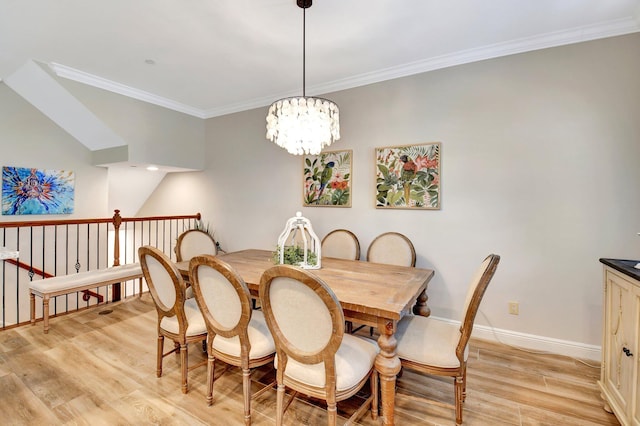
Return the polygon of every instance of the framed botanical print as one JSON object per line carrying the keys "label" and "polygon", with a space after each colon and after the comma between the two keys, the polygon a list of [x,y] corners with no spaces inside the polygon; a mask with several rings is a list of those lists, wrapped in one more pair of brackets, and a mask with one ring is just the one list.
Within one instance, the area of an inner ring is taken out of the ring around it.
{"label": "framed botanical print", "polygon": [[441,144],[436,142],[417,145],[411,145],[376,148],[376,208],[425,209],[440,209],[441,195]]}
{"label": "framed botanical print", "polygon": [[352,152],[350,149],[343,151],[335,151],[323,152],[318,155],[307,155],[303,156],[304,179],[303,184],[303,206],[351,207]]}

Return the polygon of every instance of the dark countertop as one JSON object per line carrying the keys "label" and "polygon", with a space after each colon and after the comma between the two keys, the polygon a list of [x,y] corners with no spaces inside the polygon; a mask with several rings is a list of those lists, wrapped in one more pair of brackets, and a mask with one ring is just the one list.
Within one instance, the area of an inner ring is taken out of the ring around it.
{"label": "dark countertop", "polygon": [[636,260],[611,259],[605,258],[599,258],[600,262],[630,277],[640,281],[640,269],[633,268],[635,265],[640,262],[640,261]]}

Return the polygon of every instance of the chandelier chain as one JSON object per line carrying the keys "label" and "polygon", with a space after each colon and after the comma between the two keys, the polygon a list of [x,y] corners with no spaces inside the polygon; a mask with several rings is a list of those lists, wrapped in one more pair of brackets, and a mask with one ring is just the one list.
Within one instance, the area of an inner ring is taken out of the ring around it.
{"label": "chandelier chain", "polygon": [[270,107],[267,115],[266,138],[285,149],[290,153],[296,155],[306,154],[318,155],[324,147],[329,146],[335,141],[340,139],[339,114],[338,106],[333,102],[323,98],[306,96],[306,9],[312,5],[312,0],[297,0],[297,5],[303,9],[303,46],[302,51],[303,68],[303,90],[302,96],[295,96],[281,99],[273,103]]}
{"label": "chandelier chain", "polygon": [[303,97],[306,97],[306,8],[303,8],[303,63]]}

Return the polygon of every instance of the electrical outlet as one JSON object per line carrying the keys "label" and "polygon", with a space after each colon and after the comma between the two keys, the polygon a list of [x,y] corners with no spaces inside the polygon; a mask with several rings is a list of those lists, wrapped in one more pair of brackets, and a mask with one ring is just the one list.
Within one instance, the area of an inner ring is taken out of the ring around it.
{"label": "electrical outlet", "polygon": [[519,315],[519,303],[516,301],[510,301],[508,305],[508,310],[509,314],[515,315]]}

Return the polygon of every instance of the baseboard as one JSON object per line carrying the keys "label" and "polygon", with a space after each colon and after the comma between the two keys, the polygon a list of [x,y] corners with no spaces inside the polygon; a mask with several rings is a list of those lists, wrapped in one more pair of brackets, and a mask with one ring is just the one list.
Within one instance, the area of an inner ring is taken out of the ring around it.
{"label": "baseboard", "polygon": [[[475,324],[473,330],[472,337],[476,338],[505,344],[537,352],[546,352],[586,360],[601,361],[601,347],[593,345],[541,336],[494,328],[487,326]],[[450,323],[460,324],[460,322],[438,317],[432,317],[433,319]]]}

